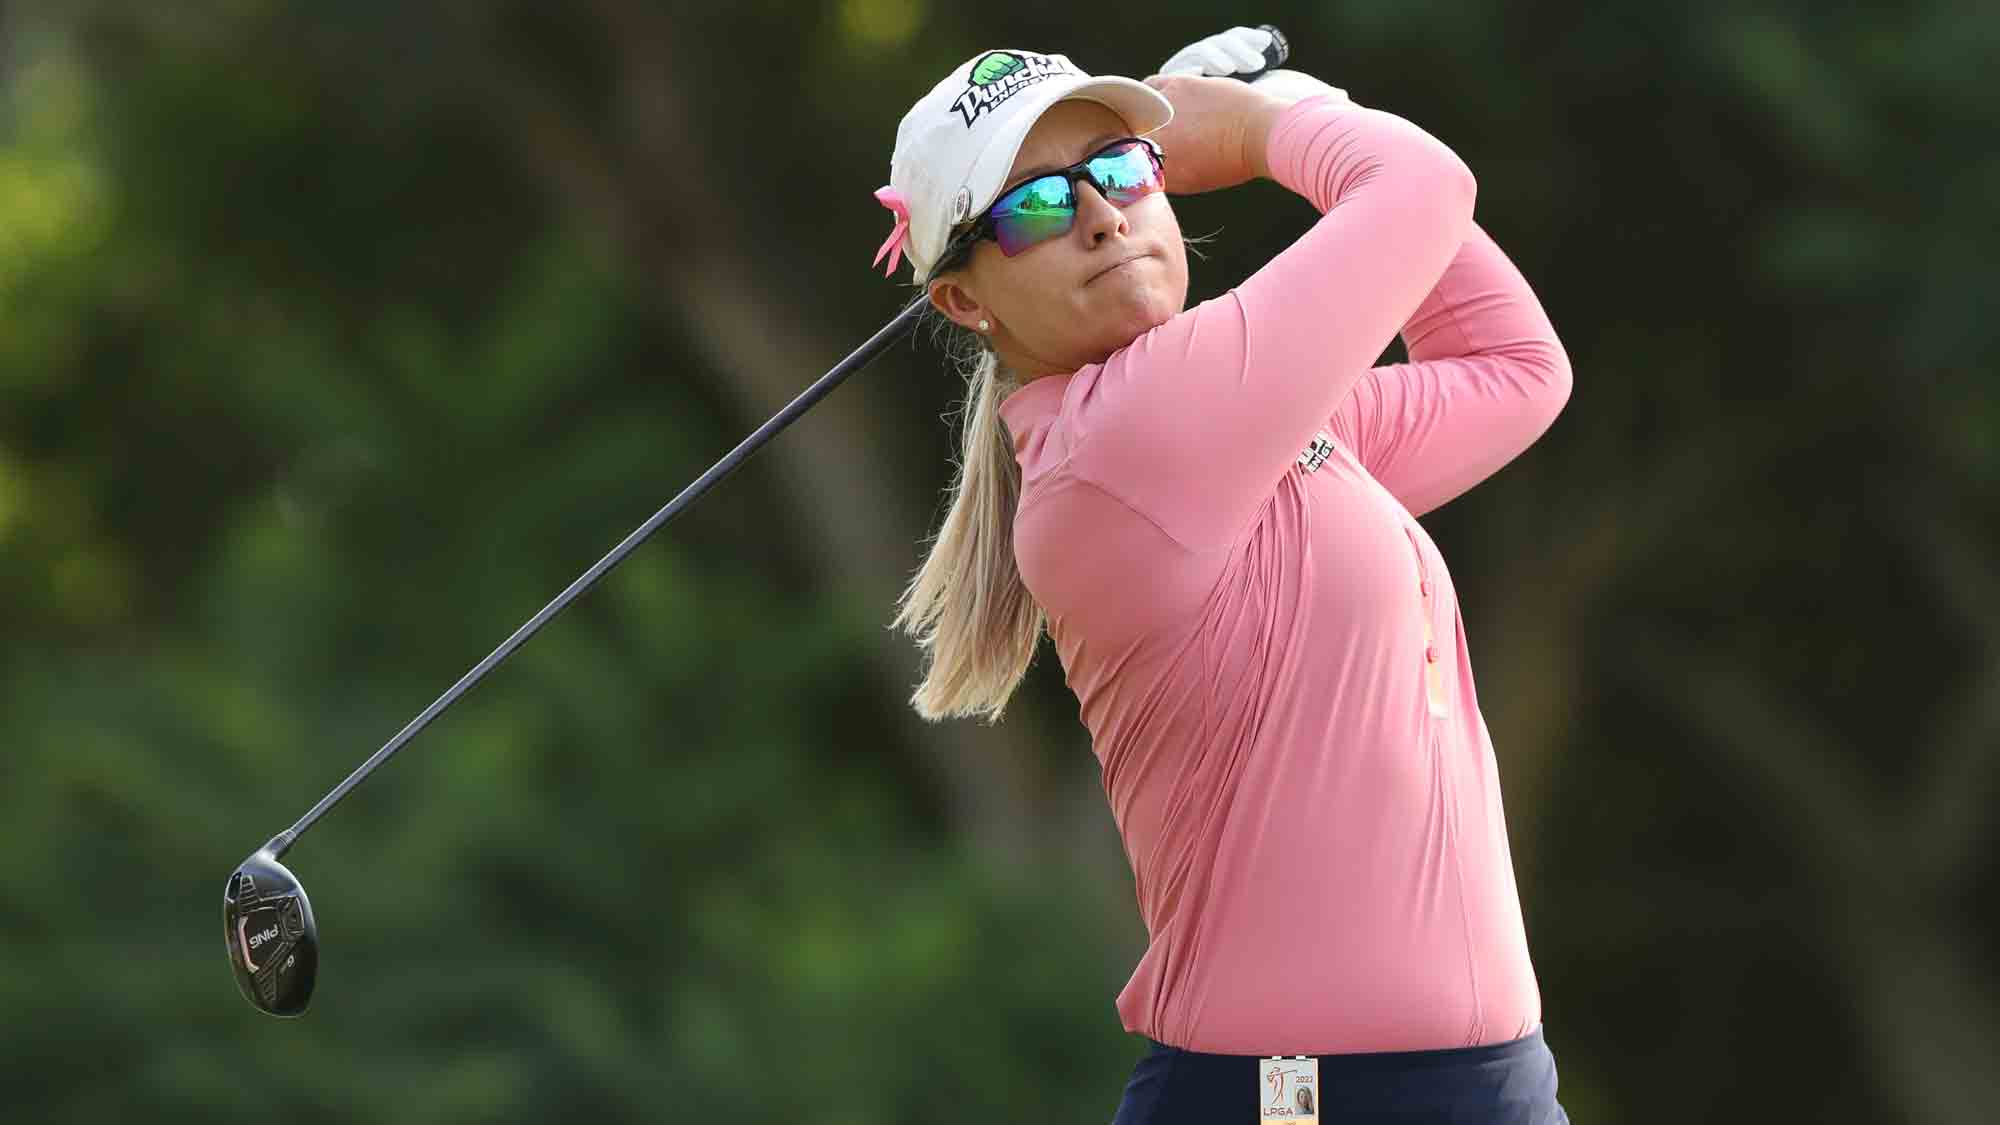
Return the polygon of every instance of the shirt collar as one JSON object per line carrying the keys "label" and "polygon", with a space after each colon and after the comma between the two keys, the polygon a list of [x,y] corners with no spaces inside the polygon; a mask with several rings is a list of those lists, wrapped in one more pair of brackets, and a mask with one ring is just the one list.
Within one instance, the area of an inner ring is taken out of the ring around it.
{"label": "shirt collar", "polygon": [[1035,427],[1058,411],[1066,387],[1072,375],[1064,374],[1042,376],[1011,392],[999,405],[999,412],[1012,436],[1017,457],[1021,454]]}

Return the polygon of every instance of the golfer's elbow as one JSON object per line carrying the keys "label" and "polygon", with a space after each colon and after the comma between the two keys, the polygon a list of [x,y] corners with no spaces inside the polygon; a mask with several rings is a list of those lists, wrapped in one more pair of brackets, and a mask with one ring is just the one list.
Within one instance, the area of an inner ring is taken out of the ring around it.
{"label": "golfer's elbow", "polygon": [[1425,134],[1428,141],[1420,165],[1411,169],[1411,182],[1418,185],[1417,195],[1423,202],[1426,214],[1433,217],[1450,236],[1454,247],[1471,233],[1477,194],[1477,180],[1469,166],[1445,144]]}
{"label": "golfer's elbow", "polygon": [[1443,186],[1449,218],[1464,232],[1469,233],[1473,222],[1478,187],[1476,177],[1468,165],[1453,152],[1445,149],[1446,162],[1443,171]]}
{"label": "golfer's elbow", "polygon": [[1573,383],[1572,368],[1568,354],[1552,331],[1546,335],[1528,343],[1515,351],[1514,357],[1526,386],[1530,409],[1539,424],[1538,433],[1552,424],[1569,400]]}

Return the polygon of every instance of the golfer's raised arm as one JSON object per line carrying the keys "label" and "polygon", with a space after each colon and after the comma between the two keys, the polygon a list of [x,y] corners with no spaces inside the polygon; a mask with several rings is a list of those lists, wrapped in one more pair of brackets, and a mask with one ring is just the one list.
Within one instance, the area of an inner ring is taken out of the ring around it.
{"label": "golfer's raised arm", "polygon": [[1401,117],[1323,96],[1298,102],[1275,119],[1264,152],[1273,179],[1308,199],[1323,215],[1305,234],[1232,291],[1185,312],[1140,337],[1108,360],[1088,399],[1077,406],[1081,437],[1072,462],[1077,472],[1143,514],[1184,547],[1198,551],[1231,544],[1305,447],[1433,287],[1470,231],[1476,183],[1469,169],[1444,144]]}
{"label": "golfer's raised arm", "polygon": [[1375,478],[1418,516],[1465,492],[1513,459],[1545,432],[1568,399],[1572,382],[1569,360],[1546,313],[1524,277],[1486,232],[1475,226],[1452,263],[1402,331],[1411,362],[1374,368],[1359,382],[1330,418],[1330,428]]}

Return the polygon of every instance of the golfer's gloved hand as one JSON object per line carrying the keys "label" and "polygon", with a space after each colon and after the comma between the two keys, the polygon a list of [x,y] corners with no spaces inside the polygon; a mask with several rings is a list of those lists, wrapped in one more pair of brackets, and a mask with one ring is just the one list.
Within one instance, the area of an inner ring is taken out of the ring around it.
{"label": "golfer's gloved hand", "polygon": [[[1190,44],[1169,58],[1158,73],[1165,75],[1185,74],[1222,77],[1255,72],[1265,65],[1264,51],[1271,41],[1270,33],[1262,29],[1238,26]],[[1298,71],[1274,68],[1252,82],[1259,90],[1292,102],[1319,95],[1331,95],[1347,101],[1346,92]]]}
{"label": "golfer's gloved hand", "polygon": [[1265,65],[1264,52],[1271,42],[1271,33],[1260,29],[1239,26],[1188,45],[1168,59],[1158,71],[1164,75],[1188,74],[1225,77],[1240,73],[1254,72]]}

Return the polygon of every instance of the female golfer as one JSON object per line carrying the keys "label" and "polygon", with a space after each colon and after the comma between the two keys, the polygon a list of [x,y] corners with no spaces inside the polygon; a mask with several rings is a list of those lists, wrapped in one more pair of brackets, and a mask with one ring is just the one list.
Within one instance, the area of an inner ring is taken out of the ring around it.
{"label": "female golfer", "polygon": [[[1567,358],[1529,286],[1473,219],[1475,178],[1449,148],[1407,121],[1329,93],[1292,100],[1235,79],[1203,76],[1090,77],[1060,55],[994,49],[964,62],[901,120],[883,201],[895,214],[888,265],[907,255],[935,310],[976,340],[964,450],[949,512],[897,616],[931,656],[913,704],[927,719],[1002,712],[1047,625],[1080,708],[1132,869],[1150,944],[1115,1004],[1124,1027],[1149,1039],[1117,1112],[1117,1125],[1251,1125],[1251,1121],[1564,1123],[1511,867],[1499,782],[1448,569],[1418,520],[1513,459],[1551,424],[1571,388]],[[1322,213],[1303,235],[1231,291],[1188,310],[1183,238],[1167,195],[1223,189],[1259,177],[1276,180]],[[1411,361],[1370,367],[1399,330]]]}

